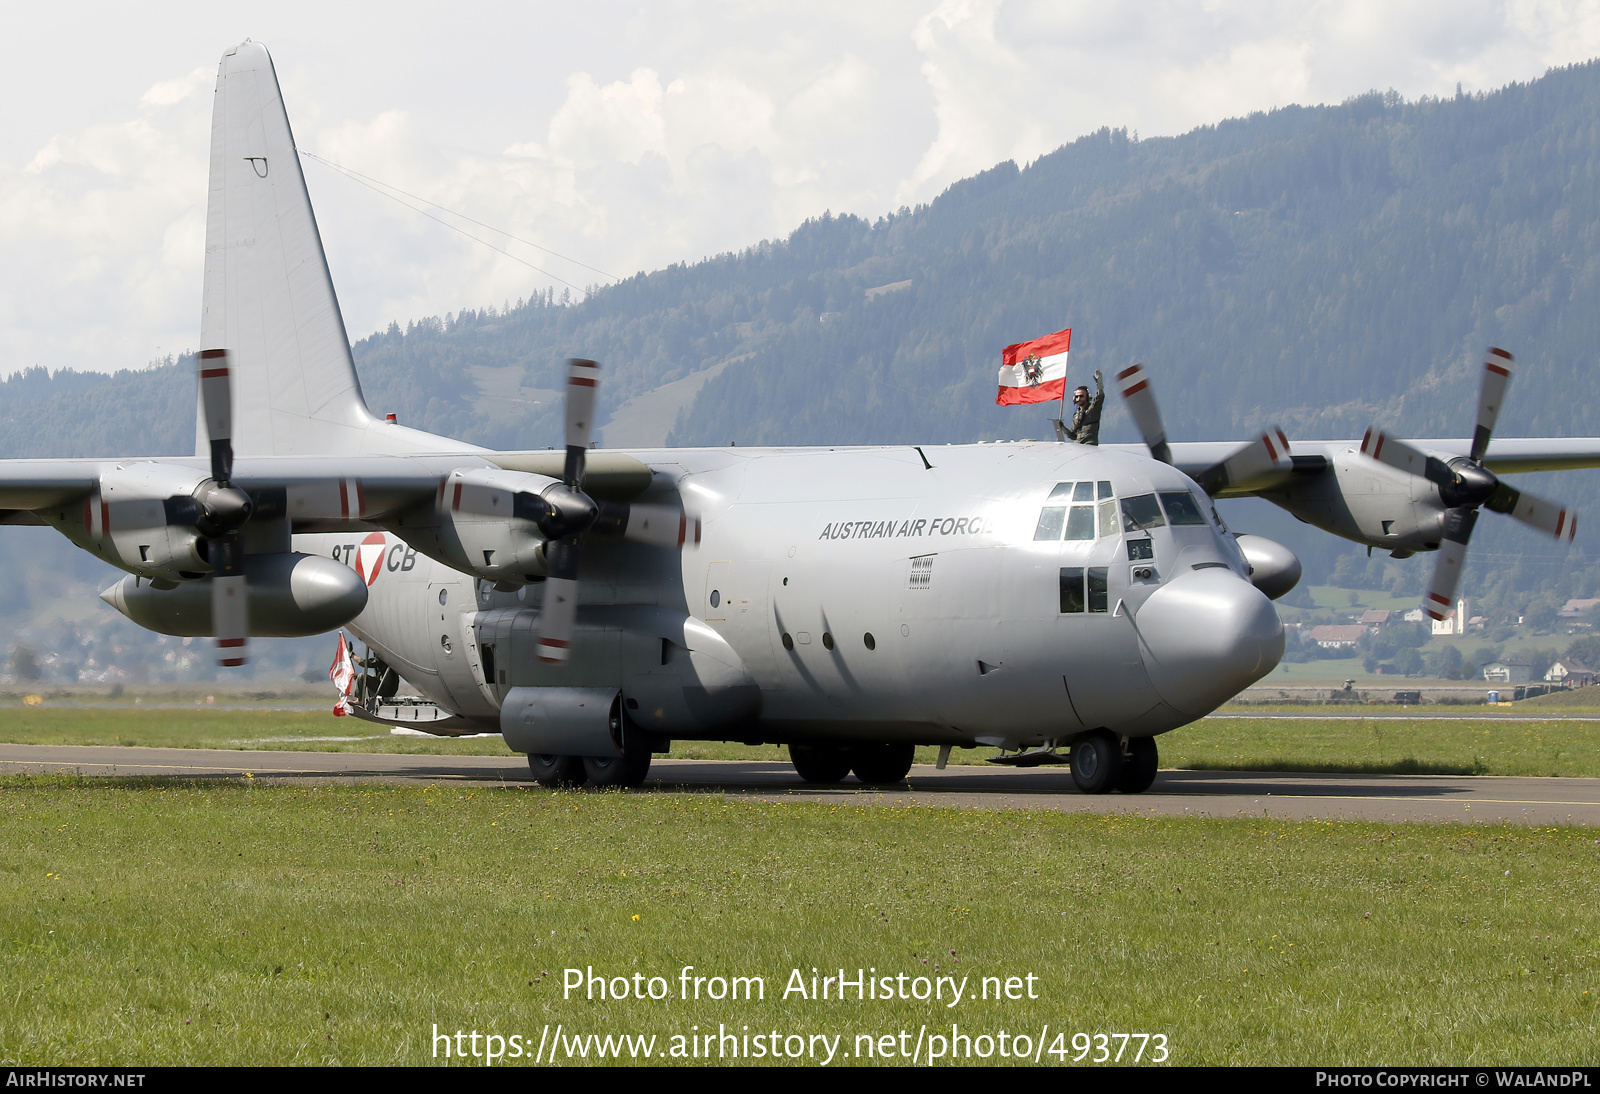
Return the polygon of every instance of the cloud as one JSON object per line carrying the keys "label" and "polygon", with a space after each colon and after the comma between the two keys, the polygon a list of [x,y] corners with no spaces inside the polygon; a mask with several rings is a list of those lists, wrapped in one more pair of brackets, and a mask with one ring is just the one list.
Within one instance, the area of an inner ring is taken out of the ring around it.
{"label": "cloud", "polygon": [[[1023,163],[1103,124],[1160,136],[1278,104],[1326,102],[1390,86],[1409,96],[1489,89],[1600,53],[1600,0],[1314,0],[1155,0],[1135,5],[1089,0],[884,0],[881,4],[602,0],[583,12],[495,9],[493,38],[484,38],[486,12],[446,22],[401,16],[380,25],[287,0],[261,9],[300,147],[510,233],[452,221],[512,255],[483,246],[311,160],[305,168],[350,332],[356,337],[396,321],[519,298],[536,288],[604,282],[590,266],[624,275],[780,237],[824,209],[870,216],[932,198],[951,183],[1009,157]],[[70,67],[81,75],[68,94],[38,98],[39,109],[9,116],[31,143],[0,148],[0,367],[125,368],[194,344],[198,322],[212,69],[160,36],[160,20],[128,20],[102,41],[72,35],[71,13],[41,12],[44,23],[0,46],[0,102],[34,92],[17,74]],[[144,54],[185,58],[129,83]],[[73,44],[59,59],[34,63],[21,42],[37,53],[57,40]]]}

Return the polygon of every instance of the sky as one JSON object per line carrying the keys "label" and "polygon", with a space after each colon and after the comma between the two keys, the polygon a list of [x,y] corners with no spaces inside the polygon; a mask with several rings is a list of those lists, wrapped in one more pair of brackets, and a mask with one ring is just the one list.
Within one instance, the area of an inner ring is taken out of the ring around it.
{"label": "sky", "polygon": [[[195,347],[198,336],[211,93],[221,52],[248,36],[271,50],[299,148],[320,158],[303,165],[351,337],[426,316],[513,302],[537,289],[571,290],[781,237],[824,210],[874,217],[931,199],[951,183],[1008,158],[1022,164],[1102,125],[1159,137],[1276,105],[1337,102],[1376,88],[1414,97],[1489,90],[1600,54],[1600,0],[1140,0],[889,0],[796,4],[757,0],[591,0],[587,4],[509,3],[184,3],[153,1],[142,5],[61,3],[10,10],[0,48],[0,375],[35,366],[112,372]],[[328,165],[328,161],[498,230],[493,231],[425,205],[433,220]],[[441,219],[493,243],[498,251],[465,238]]]}

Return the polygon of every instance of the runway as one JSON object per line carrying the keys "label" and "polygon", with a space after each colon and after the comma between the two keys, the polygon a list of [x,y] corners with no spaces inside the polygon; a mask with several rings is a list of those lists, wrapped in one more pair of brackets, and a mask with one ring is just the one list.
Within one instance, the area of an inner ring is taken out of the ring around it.
{"label": "runway", "polygon": [[[1467,776],[1399,776],[1163,770],[1146,794],[1089,796],[1078,793],[1066,768],[915,767],[902,788],[869,788],[849,779],[835,786],[820,787],[802,782],[789,764],[772,761],[656,760],[642,793],[721,793],[750,800],[989,809],[1037,809],[1150,816],[1250,817],[1391,822],[1438,822],[1600,826],[1600,779]],[[253,778],[278,782],[444,783],[474,786],[533,787],[521,756],[454,756],[0,744],[0,773],[78,773],[89,777],[227,779]]]}

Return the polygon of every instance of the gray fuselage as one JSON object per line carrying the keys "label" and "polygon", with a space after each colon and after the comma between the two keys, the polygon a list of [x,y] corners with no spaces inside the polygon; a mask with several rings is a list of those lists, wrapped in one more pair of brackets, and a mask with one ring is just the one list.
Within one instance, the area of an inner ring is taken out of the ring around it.
{"label": "gray fuselage", "polygon": [[1248,565],[1203,493],[1181,472],[1134,453],[1052,442],[912,448],[666,450],[636,453],[656,474],[642,501],[679,502],[702,521],[702,540],[677,551],[591,537],[585,542],[577,636],[568,665],[542,665],[532,655],[542,597],[541,583],[503,592],[412,551],[392,532],[297,535],[295,548],[344,560],[371,576],[368,605],[349,627],[422,693],[461,715],[495,724],[508,689],[534,687],[620,688],[634,720],[668,737],[780,741],[869,740],[947,744],[1037,745],[1101,727],[1130,737],[1162,733],[1202,716],[1274,667],[1282,652],[1282,628],[1269,601],[1249,583]]}

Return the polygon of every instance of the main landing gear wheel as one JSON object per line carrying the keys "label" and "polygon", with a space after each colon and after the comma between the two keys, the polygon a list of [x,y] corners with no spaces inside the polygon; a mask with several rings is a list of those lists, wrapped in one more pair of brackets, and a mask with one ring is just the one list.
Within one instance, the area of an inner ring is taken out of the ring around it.
{"label": "main landing gear wheel", "polygon": [[851,770],[851,754],[844,749],[822,746],[789,745],[789,752],[792,764],[801,778],[809,783],[832,784],[840,782]]}
{"label": "main landing gear wheel", "polygon": [[887,744],[858,746],[854,751],[851,767],[861,782],[870,785],[889,785],[899,783],[905,779],[912,765],[914,756],[914,745],[889,743]]}
{"label": "main landing gear wheel", "polygon": [[651,755],[647,749],[641,753],[631,751],[620,757],[584,757],[582,761],[589,785],[595,787],[618,787],[635,788],[641,785],[647,776],[651,761]]}
{"label": "main landing gear wheel", "polygon": [[584,757],[582,761],[589,785],[596,787],[621,787],[634,788],[641,785],[648,773],[652,756],[650,739],[647,734],[628,724],[619,698],[612,706],[609,728],[612,740],[621,750],[622,756]]}
{"label": "main landing gear wheel", "polygon": [[1106,730],[1098,730],[1080,737],[1073,745],[1070,756],[1071,771],[1074,782],[1080,791],[1087,794],[1109,793],[1119,786],[1124,765],[1122,752],[1117,738]]}
{"label": "main landing gear wheel", "polygon": [[1153,784],[1158,768],[1158,750],[1154,737],[1130,737],[1127,743],[1127,750],[1117,788],[1121,792],[1129,794],[1142,793]]}
{"label": "main landing gear wheel", "polygon": [[540,785],[551,788],[581,786],[587,777],[583,760],[577,757],[530,753],[527,758],[533,777]]}

